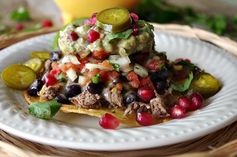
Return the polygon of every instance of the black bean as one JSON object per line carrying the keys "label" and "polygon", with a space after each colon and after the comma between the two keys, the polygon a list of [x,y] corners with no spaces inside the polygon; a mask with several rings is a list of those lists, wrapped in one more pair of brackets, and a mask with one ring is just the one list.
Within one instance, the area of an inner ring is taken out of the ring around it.
{"label": "black bean", "polygon": [[30,96],[37,96],[37,93],[41,90],[43,85],[44,85],[43,81],[40,79],[38,79],[34,81],[28,89],[27,91]]}
{"label": "black bean", "polygon": [[166,87],[167,89],[167,82],[164,80],[158,80],[156,83],[156,89],[158,93],[159,94],[163,95],[165,92]]}
{"label": "black bean", "polygon": [[60,51],[52,51],[50,54],[51,57],[50,58],[51,61],[58,61],[60,59],[61,55],[62,52]]}
{"label": "black bean", "polygon": [[64,93],[65,91],[65,95],[68,99],[69,98],[73,97],[81,93],[81,88],[79,84],[69,84],[71,85],[67,85],[65,88],[65,89]]}
{"label": "black bean", "polygon": [[92,82],[88,84],[87,89],[91,94],[100,94],[101,93],[103,88],[103,84],[101,82],[96,84]]}
{"label": "black bean", "polygon": [[65,104],[70,104],[70,102],[68,98],[64,95],[62,94],[60,94],[55,98],[58,103]]}
{"label": "black bean", "polygon": [[158,73],[158,78],[165,80],[167,79],[169,75],[169,71],[167,67],[163,67]]}
{"label": "black bean", "polygon": [[124,103],[128,105],[129,104],[137,100],[137,94],[134,92],[127,92],[124,97]]}

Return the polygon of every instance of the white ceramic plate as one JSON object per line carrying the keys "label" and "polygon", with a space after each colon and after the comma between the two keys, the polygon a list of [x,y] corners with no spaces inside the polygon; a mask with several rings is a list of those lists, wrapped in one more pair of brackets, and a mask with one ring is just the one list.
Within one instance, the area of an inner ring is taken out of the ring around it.
{"label": "white ceramic plate", "polygon": [[[176,143],[196,138],[217,130],[226,126],[237,119],[237,61],[235,57],[227,53],[223,50],[206,43],[197,40],[185,38],[161,32],[155,31],[156,47],[158,51],[167,51],[169,60],[182,57],[189,58],[195,63],[221,80],[223,87],[215,96],[207,100],[207,106],[195,112],[186,118],[178,120],[174,120],[161,124],[147,127],[131,128],[124,128],[117,130],[106,130],[99,127],[98,123],[98,119],[91,117],[72,114],[66,114],[60,113],[56,116],[55,120],[49,121],[37,119],[33,117],[26,112],[27,106],[20,92],[8,88],[0,81],[0,128],[12,134],[32,141],[55,146],[79,149],[92,150],[105,150],[110,151],[140,149],[162,146]],[[30,52],[37,50],[50,50],[54,34],[50,34],[33,38],[14,45],[0,52],[0,67],[1,71],[6,65],[23,62],[29,58]]]}

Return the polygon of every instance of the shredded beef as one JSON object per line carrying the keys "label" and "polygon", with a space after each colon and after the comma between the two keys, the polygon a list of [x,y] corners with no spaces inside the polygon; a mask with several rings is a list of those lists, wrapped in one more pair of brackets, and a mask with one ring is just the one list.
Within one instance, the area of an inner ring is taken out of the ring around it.
{"label": "shredded beef", "polygon": [[124,113],[124,115],[126,115],[138,112],[146,112],[150,111],[151,107],[150,109],[150,105],[142,102],[134,102],[130,103]]}
{"label": "shredded beef", "polygon": [[156,97],[152,99],[151,99],[149,104],[141,102],[134,102],[130,103],[124,113],[124,115],[127,115],[132,113],[143,112],[149,112],[158,117],[168,117],[169,115],[165,107],[164,102],[161,96],[157,94],[156,93]]}
{"label": "shredded beef", "polygon": [[123,102],[123,98],[122,94],[116,91],[117,90],[112,90],[109,88],[105,88],[103,91],[104,99],[109,102],[112,107],[115,108],[123,108],[124,106]]}
{"label": "shredded beef", "polygon": [[153,115],[160,117],[168,117],[169,115],[165,107],[164,101],[163,100],[161,96],[156,96],[156,97],[150,100],[151,111]]}
{"label": "shredded beef", "polygon": [[48,86],[44,85],[40,92],[37,94],[42,98],[47,100],[51,100],[53,99],[57,96],[60,91],[62,87],[62,85],[60,84],[55,84],[57,85],[46,87]]}
{"label": "shredded beef", "polygon": [[88,109],[100,108],[101,106],[100,99],[102,98],[97,94],[92,94],[88,91],[86,90],[84,91],[80,94],[76,96],[71,98],[70,101],[77,106]]}

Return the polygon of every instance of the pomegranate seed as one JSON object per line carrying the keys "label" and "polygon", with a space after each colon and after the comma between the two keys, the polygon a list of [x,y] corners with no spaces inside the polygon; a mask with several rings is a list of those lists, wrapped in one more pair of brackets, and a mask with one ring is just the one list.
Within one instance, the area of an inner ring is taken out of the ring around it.
{"label": "pomegranate seed", "polygon": [[193,93],[190,97],[191,102],[190,109],[192,111],[196,110],[202,107],[203,105],[203,100],[204,100],[202,96],[203,95],[201,95],[198,93]]}
{"label": "pomegranate seed", "polygon": [[57,78],[56,80],[55,76],[51,75],[48,75],[45,79],[46,86],[51,86],[57,83]]}
{"label": "pomegranate seed", "polygon": [[97,13],[93,13],[93,14],[90,20],[92,26],[93,25],[96,23],[96,17]]}
{"label": "pomegranate seed", "polygon": [[148,87],[143,87],[139,89],[138,90],[138,96],[141,100],[145,102],[149,102],[151,99],[155,97],[155,95],[154,90]]}
{"label": "pomegranate seed", "polygon": [[178,105],[176,105],[170,109],[170,114],[171,118],[178,119],[182,118],[186,116],[186,110],[180,106]]}
{"label": "pomegranate seed", "polygon": [[95,41],[100,38],[100,33],[92,29],[88,34],[87,39],[89,43],[93,43]]}
{"label": "pomegranate seed", "polygon": [[42,27],[45,28],[52,27],[53,25],[52,21],[47,19],[45,20],[43,20],[42,23]]}
{"label": "pomegranate seed", "polygon": [[79,37],[77,33],[73,31],[69,34],[69,38],[73,41],[76,41]]}
{"label": "pomegranate seed", "polygon": [[147,126],[155,124],[154,123],[154,118],[150,113],[144,112],[139,112],[141,113],[137,113],[137,121],[140,125]]}
{"label": "pomegranate seed", "polygon": [[179,97],[178,102],[177,102],[179,106],[180,106],[186,110],[186,111],[190,110],[190,106],[191,104],[190,99],[184,96],[180,96],[182,97]]}
{"label": "pomegranate seed", "polygon": [[138,21],[139,19],[138,15],[137,14],[132,12],[131,14],[130,12],[130,15],[134,21]]}
{"label": "pomegranate seed", "polygon": [[24,25],[20,23],[19,23],[17,24],[16,24],[15,28],[20,31],[21,30],[25,29],[24,28]]}
{"label": "pomegranate seed", "polygon": [[97,13],[93,13],[93,14],[90,19],[85,20],[84,23],[86,25],[93,25],[91,26],[95,25],[96,21],[96,17]]}
{"label": "pomegranate seed", "polygon": [[133,33],[131,33],[135,36],[137,36],[139,33],[139,29],[136,27],[133,28]]}
{"label": "pomegranate seed", "polygon": [[117,118],[110,114],[106,113],[100,118],[99,122],[100,126],[104,128],[105,129],[116,129],[120,124],[120,122]]}

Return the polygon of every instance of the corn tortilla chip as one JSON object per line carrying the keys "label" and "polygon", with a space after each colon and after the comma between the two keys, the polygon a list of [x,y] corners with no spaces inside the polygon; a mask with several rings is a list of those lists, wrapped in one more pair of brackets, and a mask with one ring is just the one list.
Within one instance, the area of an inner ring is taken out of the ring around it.
{"label": "corn tortilla chip", "polygon": [[[119,119],[121,123],[122,123],[128,126],[133,127],[138,126],[140,125],[136,122],[136,118],[135,114],[127,115],[129,116],[124,116],[124,111],[119,109],[110,109],[106,108],[96,109],[87,109],[81,108],[72,104],[70,105],[63,104],[61,108],[60,107],[60,111],[67,113],[74,113],[83,114],[96,117],[101,117],[106,113],[107,113],[111,114]],[[41,97],[33,97],[28,95],[26,90],[25,92],[24,90],[23,95],[28,104],[30,104],[34,102],[42,102],[46,100],[39,98]]]}

